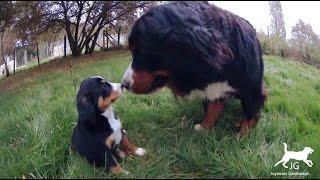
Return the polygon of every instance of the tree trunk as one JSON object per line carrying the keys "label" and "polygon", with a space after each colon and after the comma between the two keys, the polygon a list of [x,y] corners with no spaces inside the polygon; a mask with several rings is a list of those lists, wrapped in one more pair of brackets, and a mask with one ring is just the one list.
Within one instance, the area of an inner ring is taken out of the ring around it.
{"label": "tree trunk", "polygon": [[85,54],[88,54],[89,52],[89,47],[90,39],[88,42],[87,40],[83,43],[87,43],[85,45]]}
{"label": "tree trunk", "polygon": [[7,63],[4,57],[3,46],[3,42],[2,44],[3,38],[3,33],[1,36],[1,50],[3,61],[5,65],[6,75],[6,77],[9,77],[10,75],[8,68]]}
{"label": "tree trunk", "polygon": [[107,49],[106,47],[107,51],[109,47],[109,39],[107,31],[107,29],[106,27],[105,34],[107,42]]}
{"label": "tree trunk", "polygon": [[95,34],[93,41],[92,39],[92,43],[91,46],[89,50],[89,54],[94,52],[94,50],[96,45],[100,30],[96,32],[98,33]]}
{"label": "tree trunk", "polygon": [[81,51],[79,51],[78,45],[77,43],[72,36],[72,34],[70,28],[66,28],[65,31],[66,29],[67,36],[69,43],[69,44],[72,54],[73,57],[77,57],[81,55]]}
{"label": "tree trunk", "polygon": [[105,30],[103,30],[103,48],[105,48]]}

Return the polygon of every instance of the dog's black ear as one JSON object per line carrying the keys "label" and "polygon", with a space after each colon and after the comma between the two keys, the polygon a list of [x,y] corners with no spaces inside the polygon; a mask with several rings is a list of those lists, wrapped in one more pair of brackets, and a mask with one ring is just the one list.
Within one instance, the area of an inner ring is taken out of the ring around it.
{"label": "dog's black ear", "polygon": [[96,122],[96,113],[92,98],[89,94],[87,94],[77,98],[77,102],[78,118],[78,123],[89,129],[93,128],[95,126]]}

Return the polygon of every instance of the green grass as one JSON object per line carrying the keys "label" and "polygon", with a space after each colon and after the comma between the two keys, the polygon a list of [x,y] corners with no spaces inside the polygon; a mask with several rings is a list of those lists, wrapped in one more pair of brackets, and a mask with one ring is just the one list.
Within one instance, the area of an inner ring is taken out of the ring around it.
{"label": "green grass", "polygon": [[[169,90],[165,89],[158,93],[150,95],[136,95],[126,92],[122,98],[113,105],[130,137],[133,142],[147,150],[147,154],[144,158],[125,159],[120,162],[125,169],[131,172],[132,176],[119,178],[320,178],[320,147],[319,143],[320,131],[320,71],[313,67],[274,57],[266,56],[265,61],[265,80],[269,95],[268,99],[257,127],[252,131],[249,137],[242,139],[237,139],[234,124],[240,120],[241,109],[239,100],[232,100],[227,104],[220,117],[216,127],[212,131],[199,132],[193,131],[193,124],[201,122],[204,115],[201,100],[189,100],[175,99]],[[70,141],[72,130],[77,120],[77,113],[75,103],[76,92],[73,83],[78,87],[82,79],[95,75],[101,75],[114,82],[119,82],[129,62],[130,58],[129,54],[125,56],[116,56],[100,61],[96,61],[84,66],[80,66],[73,69],[73,80],[69,72],[58,72],[36,77],[31,85],[20,87],[13,91],[2,93],[0,97],[1,104],[0,109],[0,178],[19,178],[23,175],[28,178],[113,178],[115,177],[90,165],[70,149]],[[316,151],[308,157],[315,165],[311,168],[301,162],[299,172],[308,172],[311,176],[272,176],[271,172],[291,172],[280,165],[272,166],[283,157],[283,142],[288,143],[288,149],[297,151],[308,145]]]}

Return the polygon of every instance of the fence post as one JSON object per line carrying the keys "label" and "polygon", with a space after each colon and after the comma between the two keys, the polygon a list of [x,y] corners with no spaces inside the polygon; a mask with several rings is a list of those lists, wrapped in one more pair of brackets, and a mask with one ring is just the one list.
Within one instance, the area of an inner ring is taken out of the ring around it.
{"label": "fence post", "polygon": [[24,65],[28,64],[27,63],[27,51],[24,47]]}
{"label": "fence post", "polygon": [[14,64],[13,71],[14,69],[14,73],[15,75],[16,63],[16,48],[14,48],[13,55]]}
{"label": "fence post", "polygon": [[103,48],[105,48],[105,30],[104,29],[102,34],[103,36]]}
{"label": "fence post", "polygon": [[66,52],[66,36],[64,36],[64,56],[65,58],[67,53]]}
{"label": "fence post", "polygon": [[121,26],[119,26],[118,35],[118,47],[120,44],[120,36],[121,30]]}
{"label": "fence post", "polygon": [[38,42],[37,42],[36,46],[37,44],[37,55],[38,65],[40,65],[39,51]]}

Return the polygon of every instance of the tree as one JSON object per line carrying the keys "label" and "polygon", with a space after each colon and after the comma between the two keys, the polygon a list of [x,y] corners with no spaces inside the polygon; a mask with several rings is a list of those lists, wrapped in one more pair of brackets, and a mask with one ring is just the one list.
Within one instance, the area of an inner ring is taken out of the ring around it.
{"label": "tree", "polygon": [[100,31],[107,25],[115,25],[115,23],[134,11],[135,10],[140,7],[145,7],[151,3],[147,1],[40,1],[31,3],[23,2],[33,7],[28,9],[30,13],[25,13],[25,11],[21,14],[26,14],[20,18],[25,20],[21,22],[34,22],[32,27],[22,28],[25,33],[33,35],[38,35],[51,29],[57,32],[64,30],[69,41],[70,48],[74,57],[81,55],[83,50],[87,53],[93,53]]}
{"label": "tree", "polygon": [[314,60],[314,65],[316,60],[320,60],[319,58],[320,44],[320,40],[316,33],[313,30],[310,24],[307,24],[301,20],[300,19],[296,25],[292,27],[292,37],[290,40],[290,44],[295,50],[299,52],[298,57],[302,57],[304,59],[308,61]]}
{"label": "tree", "polygon": [[284,19],[283,15],[282,8],[280,1],[269,1],[270,8],[271,22],[270,26],[271,30],[270,35],[270,53],[276,55],[278,55],[284,57],[289,53],[287,53],[288,49],[286,41],[286,32]]}
{"label": "tree", "polygon": [[271,30],[271,35],[273,35],[279,37],[284,40],[285,40],[286,36],[286,32],[284,18],[282,10],[282,7],[280,1],[269,1],[270,8],[271,22],[271,26],[270,24]]}

